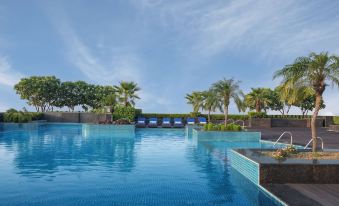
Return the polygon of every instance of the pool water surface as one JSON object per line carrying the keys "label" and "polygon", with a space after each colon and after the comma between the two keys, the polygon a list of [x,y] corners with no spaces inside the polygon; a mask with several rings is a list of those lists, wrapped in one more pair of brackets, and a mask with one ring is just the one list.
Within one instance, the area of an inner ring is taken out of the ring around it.
{"label": "pool water surface", "polygon": [[111,137],[107,135],[97,135],[93,132],[84,135],[83,124],[47,124],[34,130],[26,130],[7,132],[0,132],[0,205],[146,205],[271,205],[278,205],[277,201],[267,195],[256,185],[247,179],[230,166],[227,154],[231,148],[250,148],[271,147],[270,144],[257,142],[243,143],[229,143],[220,141],[194,142],[191,138],[186,136],[184,129],[137,129],[133,137]]}

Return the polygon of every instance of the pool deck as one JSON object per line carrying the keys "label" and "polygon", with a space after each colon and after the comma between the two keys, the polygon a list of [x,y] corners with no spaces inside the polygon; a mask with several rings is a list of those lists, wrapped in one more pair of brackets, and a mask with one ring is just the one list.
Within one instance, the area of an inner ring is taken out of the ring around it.
{"label": "pool deck", "polygon": [[271,184],[269,185],[262,185],[269,191],[274,194],[285,202],[289,205],[308,206],[316,206],[320,205],[333,206],[337,206],[339,202],[339,184]]}
{"label": "pool deck", "polygon": [[[319,205],[336,206],[339,204],[339,184],[266,184],[268,185],[261,185],[289,205],[308,206],[317,206]],[[293,144],[305,146],[311,138],[311,132],[310,128],[296,128],[290,127],[286,128],[280,127],[275,128],[253,128],[248,130],[253,131],[260,131],[262,134],[262,140],[276,141],[279,136],[285,131],[290,131],[293,136]],[[318,136],[323,138],[324,144],[324,149],[339,149],[339,133],[337,132],[327,131],[328,128],[318,128]],[[281,142],[289,143],[290,139],[287,135],[281,139]]]}
{"label": "pool deck", "polygon": [[[251,131],[260,131],[262,134],[262,140],[275,141],[276,141],[279,136],[285,131],[289,131],[292,133],[293,137],[293,144],[304,146],[310,141],[311,137],[311,132],[310,128],[302,128],[290,127],[286,128],[282,127],[278,127],[274,128],[253,128],[248,130]],[[322,138],[323,138],[324,144],[324,148],[327,149],[339,149],[339,132],[327,131],[328,128],[318,128],[318,136]],[[288,135],[287,135],[282,138],[280,142],[289,143],[290,140]]]}

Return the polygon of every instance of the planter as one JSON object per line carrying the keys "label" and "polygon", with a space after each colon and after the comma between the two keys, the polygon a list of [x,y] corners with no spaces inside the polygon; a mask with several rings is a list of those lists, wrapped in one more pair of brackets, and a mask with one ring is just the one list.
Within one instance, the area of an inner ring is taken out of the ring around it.
{"label": "planter", "polygon": [[193,129],[192,133],[193,137],[194,138],[199,141],[216,141],[237,142],[259,142],[261,138],[261,133],[259,132],[249,132],[243,131],[239,132],[223,131],[203,131],[199,129]]}
{"label": "planter", "polygon": [[[260,184],[284,184],[288,183],[309,184],[339,184],[339,160],[312,160],[288,158],[285,160],[277,160],[271,157],[263,155],[260,149],[238,149],[232,150],[231,161],[231,166],[233,167],[253,182],[257,182]],[[237,159],[243,160],[241,162]]]}

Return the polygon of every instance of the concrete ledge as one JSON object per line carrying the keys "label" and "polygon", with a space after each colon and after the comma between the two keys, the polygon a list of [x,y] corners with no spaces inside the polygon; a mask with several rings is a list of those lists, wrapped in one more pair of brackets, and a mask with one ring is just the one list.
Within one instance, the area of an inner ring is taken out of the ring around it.
{"label": "concrete ledge", "polygon": [[197,129],[193,129],[192,133],[193,137],[194,138],[195,138],[199,141],[218,141],[237,142],[259,142],[261,138],[261,133],[259,132],[238,132],[218,131],[204,131]]}

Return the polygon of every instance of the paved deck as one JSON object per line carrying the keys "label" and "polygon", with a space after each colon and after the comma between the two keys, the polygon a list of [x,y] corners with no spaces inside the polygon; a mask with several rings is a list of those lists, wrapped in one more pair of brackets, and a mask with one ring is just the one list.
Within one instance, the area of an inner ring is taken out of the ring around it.
{"label": "paved deck", "polygon": [[[299,145],[305,146],[309,141],[311,138],[311,132],[310,128],[302,128],[290,127],[286,128],[282,127],[278,127],[274,128],[258,128],[248,129],[251,131],[258,131],[262,132],[262,140],[276,141],[279,136],[285,131],[290,131],[293,135],[293,143]],[[339,132],[333,132],[327,131],[327,128],[318,128],[318,136],[323,138],[324,142],[324,148],[331,149],[339,149]],[[290,140],[287,134],[286,136],[281,139],[281,142],[289,143]]]}
{"label": "paved deck", "polygon": [[302,206],[316,206],[320,205],[331,206],[339,206],[339,184],[272,184],[270,185],[262,185],[267,189],[289,205]]}

